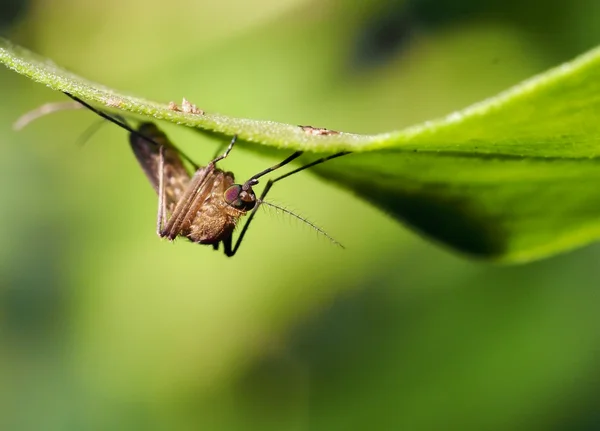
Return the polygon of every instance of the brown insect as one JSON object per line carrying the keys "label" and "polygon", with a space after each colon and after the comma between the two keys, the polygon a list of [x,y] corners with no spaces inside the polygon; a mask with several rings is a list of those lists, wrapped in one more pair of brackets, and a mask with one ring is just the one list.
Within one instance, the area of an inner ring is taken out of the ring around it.
{"label": "brown insect", "polygon": [[[132,150],[150,182],[158,194],[157,235],[173,240],[180,235],[196,243],[213,245],[215,251],[222,242],[226,256],[233,256],[238,250],[252,220],[261,204],[272,206],[306,223],[336,244],[342,246],[316,225],[286,209],[264,201],[264,199],[274,183],[313,166],[350,153],[342,152],[321,158],[268,181],[260,197],[256,197],[253,187],[259,183],[259,178],[274,171],[300,157],[303,152],[297,151],[283,161],[256,174],[242,184],[235,182],[234,174],[217,168],[217,163],[228,156],[236,142],[235,135],[224,153],[215,158],[205,166],[196,165],[170,142],[167,137],[155,124],[147,122],[140,124],[137,131],[120,118],[109,115],[74,96],[67,94],[71,98],[106,119],[129,131],[129,139]],[[250,213],[234,245],[233,233],[239,219]],[[184,163],[184,158],[194,167],[195,171],[191,176]]]}

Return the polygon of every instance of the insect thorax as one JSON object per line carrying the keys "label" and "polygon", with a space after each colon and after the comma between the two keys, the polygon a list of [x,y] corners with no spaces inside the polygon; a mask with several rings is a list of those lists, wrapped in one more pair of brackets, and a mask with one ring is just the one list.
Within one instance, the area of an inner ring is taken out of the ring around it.
{"label": "insect thorax", "polygon": [[194,242],[205,244],[211,244],[216,243],[231,235],[239,218],[247,213],[232,207],[224,199],[224,194],[227,189],[235,183],[234,176],[231,172],[225,172],[219,169],[215,169],[209,176],[205,184],[210,190],[197,212],[188,229],[183,230],[182,235]]}

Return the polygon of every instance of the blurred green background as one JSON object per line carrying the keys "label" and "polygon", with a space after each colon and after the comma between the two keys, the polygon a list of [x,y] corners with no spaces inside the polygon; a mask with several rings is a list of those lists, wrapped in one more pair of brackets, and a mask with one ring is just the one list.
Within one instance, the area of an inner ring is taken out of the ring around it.
{"label": "blurred green background", "polygon": [[[155,236],[156,198],[128,148],[125,132],[107,124],[81,148],[76,139],[98,119],[86,111],[66,112],[43,118],[19,133],[12,131],[12,122],[30,108],[66,97],[1,68],[0,85],[0,430],[366,430],[600,430],[600,380],[599,245],[522,267],[502,267],[467,260],[416,236],[375,208],[307,173],[290,178],[273,189],[271,200],[310,218],[347,247],[342,251],[304,225],[272,211],[262,211],[234,259],[182,240],[173,245]],[[449,113],[484,98],[595,46],[600,40],[600,4],[595,0],[489,0],[385,0],[125,1],[35,0],[0,2],[1,33],[85,77],[127,92],[164,102],[185,97],[207,111],[364,133],[385,132]],[[198,162],[208,161],[220,143],[186,129],[164,125],[171,138]],[[244,179],[278,160],[239,149],[222,166]]]}

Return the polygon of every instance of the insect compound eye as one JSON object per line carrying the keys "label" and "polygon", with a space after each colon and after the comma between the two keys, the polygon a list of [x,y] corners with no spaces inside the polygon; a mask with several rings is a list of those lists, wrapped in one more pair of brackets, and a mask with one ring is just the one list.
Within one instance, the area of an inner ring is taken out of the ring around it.
{"label": "insect compound eye", "polygon": [[224,198],[227,203],[233,207],[239,210],[244,211],[248,211],[254,208],[256,204],[256,197],[252,189],[244,190],[242,185],[238,184],[234,184],[227,189],[224,194]]}

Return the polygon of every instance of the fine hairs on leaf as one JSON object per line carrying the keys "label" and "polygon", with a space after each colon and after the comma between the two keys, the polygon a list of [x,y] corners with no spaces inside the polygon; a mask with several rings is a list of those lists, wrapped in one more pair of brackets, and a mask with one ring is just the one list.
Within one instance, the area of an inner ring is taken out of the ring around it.
{"label": "fine hairs on leaf", "polygon": [[70,93],[105,110],[125,112],[178,123],[208,134],[226,137],[238,136],[239,145],[260,152],[289,154],[289,150],[318,153],[325,156],[350,150],[352,155],[330,161],[311,170],[322,178],[352,193],[439,244],[475,258],[511,263],[527,262],[570,250],[600,239],[600,194],[596,191],[600,176],[600,128],[597,123],[600,105],[600,48],[596,48],[570,61],[532,78],[502,93],[446,117],[397,131],[370,135],[328,131],[323,128],[231,117],[215,113],[197,101],[185,112],[176,106],[129,96],[82,78],[4,39],[0,39],[0,61],[11,69],[53,89]]}

